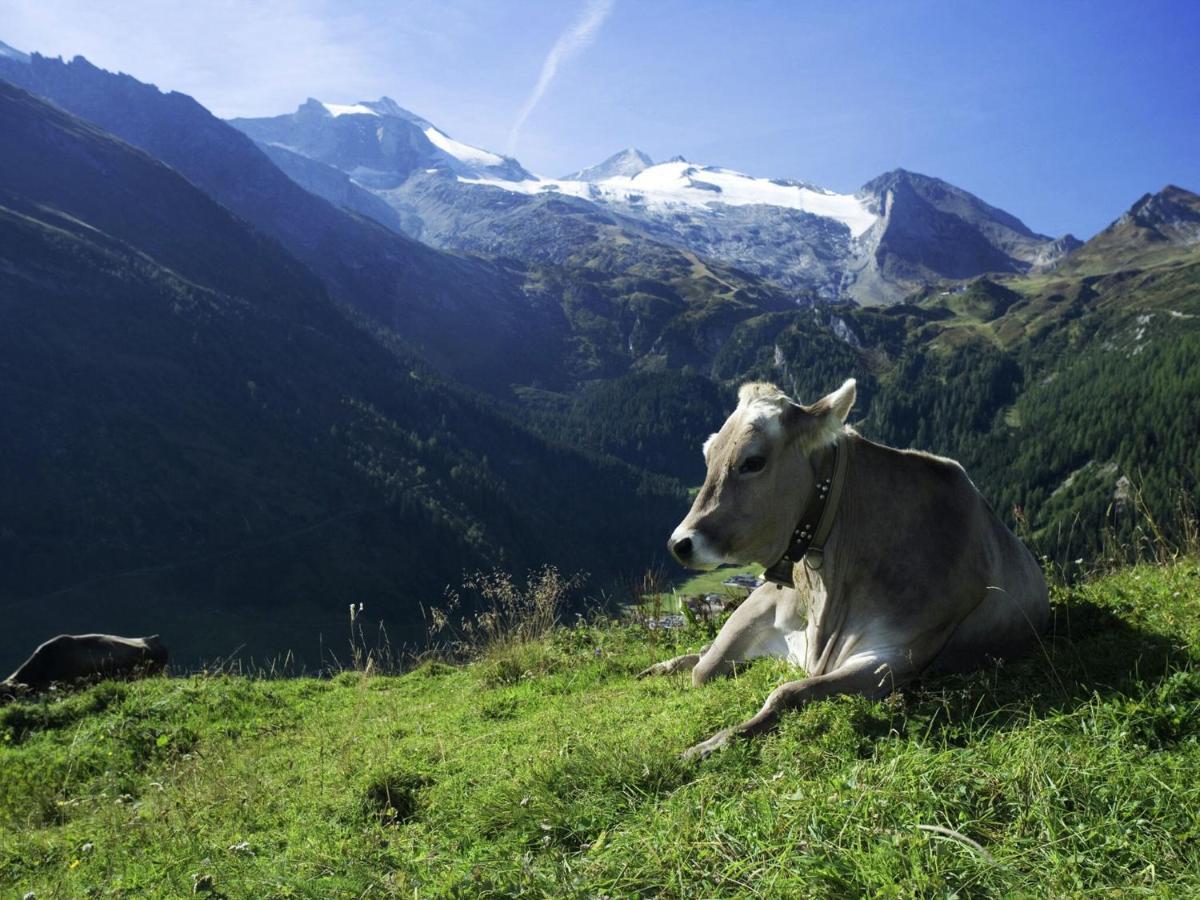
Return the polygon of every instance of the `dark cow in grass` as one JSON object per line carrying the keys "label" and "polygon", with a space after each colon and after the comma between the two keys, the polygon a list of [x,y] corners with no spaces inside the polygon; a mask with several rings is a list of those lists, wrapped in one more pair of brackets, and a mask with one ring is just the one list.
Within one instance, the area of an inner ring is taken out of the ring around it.
{"label": "dark cow in grass", "polygon": [[40,645],[26,661],[0,685],[0,699],[11,699],[19,693],[45,690],[53,684],[67,684],[83,679],[141,675],[161,672],[167,663],[168,650],[157,635],[141,638],[129,638],[100,634],[60,635]]}

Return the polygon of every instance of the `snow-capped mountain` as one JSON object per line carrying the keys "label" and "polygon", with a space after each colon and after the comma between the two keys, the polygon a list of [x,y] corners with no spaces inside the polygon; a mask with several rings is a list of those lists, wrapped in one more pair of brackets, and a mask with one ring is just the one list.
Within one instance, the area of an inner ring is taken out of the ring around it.
{"label": "snow-capped mountain", "polygon": [[397,187],[418,171],[441,172],[458,177],[507,181],[533,178],[514,160],[458,141],[419,116],[405,110],[388,97],[377,100],[345,104],[324,103],[310,98],[293,113],[270,118],[230,120],[233,125],[267,147],[279,147],[337,168],[350,176],[356,183],[371,190],[384,191]]}
{"label": "snow-capped mountain", "polygon": [[652,158],[647,154],[636,148],[631,147],[617,153],[598,164],[564,176],[560,180],[569,181],[583,181],[587,182],[600,181],[616,176],[633,177],[645,169],[654,165]]}
{"label": "snow-capped mountain", "polygon": [[554,191],[599,203],[639,216],[653,217],[694,210],[711,213],[714,207],[764,206],[791,209],[834,220],[846,226],[854,238],[864,233],[878,218],[863,201],[853,195],[843,195],[797,182],[758,178],[728,169],[691,163],[680,156],[667,162],[646,167],[630,176],[616,174],[599,180],[594,177],[580,180],[535,178],[519,181],[491,179],[460,179],[465,183],[491,186],[506,190],[530,194]]}
{"label": "snow-capped mountain", "polygon": [[386,99],[337,105],[310,99],[293,114],[263,119],[233,119],[232,124],[259,142],[278,164],[309,189],[345,206],[322,187],[336,181],[299,168],[291,153],[333,168],[389,204],[404,232],[436,247],[524,259],[576,264],[596,257],[594,242],[644,240],[662,242],[745,270],[795,293],[798,301],[852,299],[865,303],[892,303],[932,280],[968,278],[991,271],[1016,272],[1049,267],[1079,242],[1036,234],[1014,217],[945,182],[899,169],[878,177],[853,194],[838,193],[800,181],[759,177],[678,157],[658,164],[637,148],[625,149],[600,163],[558,179],[535,176],[512,159],[452,138],[427,120]]}

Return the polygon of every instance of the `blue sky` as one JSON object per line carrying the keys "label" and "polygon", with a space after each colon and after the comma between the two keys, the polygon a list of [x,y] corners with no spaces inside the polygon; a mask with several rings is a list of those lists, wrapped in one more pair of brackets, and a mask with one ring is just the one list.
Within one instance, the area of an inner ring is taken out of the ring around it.
{"label": "blue sky", "polygon": [[[172,3],[152,0],[0,0],[0,39],[22,50],[87,57],[99,65],[190,94],[220,115],[265,115],[292,110],[309,95],[337,103],[388,95],[462,140],[515,155],[535,172],[556,176],[635,144],[659,160],[675,155],[767,176],[797,178],[845,192],[898,165],[943,178],[1007,210],[1042,233],[1091,236],[1145,192],[1173,183],[1200,192],[1200,2],[801,2],[642,0],[425,0],[273,0]],[[546,57],[563,37],[552,73],[547,74]]]}

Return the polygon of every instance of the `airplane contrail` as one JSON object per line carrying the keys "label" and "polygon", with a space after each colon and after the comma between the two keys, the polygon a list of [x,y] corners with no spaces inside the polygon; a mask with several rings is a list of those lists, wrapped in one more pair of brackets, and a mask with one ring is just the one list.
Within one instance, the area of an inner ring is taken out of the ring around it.
{"label": "airplane contrail", "polygon": [[506,153],[511,156],[514,152],[521,128],[549,87],[557,72],[559,65],[589,45],[612,10],[615,0],[589,0],[580,16],[557,40],[547,55],[538,80],[533,90],[522,107],[510,132]]}

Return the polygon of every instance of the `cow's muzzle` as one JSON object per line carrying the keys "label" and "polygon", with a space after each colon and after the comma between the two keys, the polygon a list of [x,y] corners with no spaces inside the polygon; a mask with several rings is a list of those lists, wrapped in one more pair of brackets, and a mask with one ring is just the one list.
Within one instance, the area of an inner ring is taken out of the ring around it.
{"label": "cow's muzzle", "polygon": [[680,538],[682,539],[669,541],[669,549],[678,561],[686,565],[691,557],[693,552],[693,540],[689,537]]}
{"label": "cow's muzzle", "polygon": [[668,548],[676,560],[684,566],[700,569],[708,569],[719,565],[724,561],[709,538],[699,529],[680,526],[671,536],[668,542]]}

